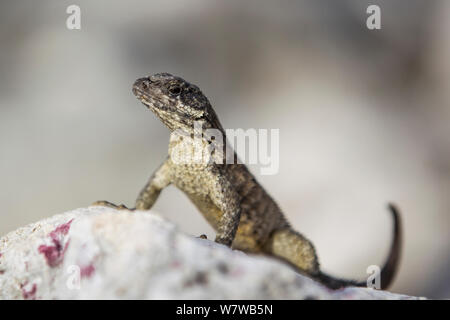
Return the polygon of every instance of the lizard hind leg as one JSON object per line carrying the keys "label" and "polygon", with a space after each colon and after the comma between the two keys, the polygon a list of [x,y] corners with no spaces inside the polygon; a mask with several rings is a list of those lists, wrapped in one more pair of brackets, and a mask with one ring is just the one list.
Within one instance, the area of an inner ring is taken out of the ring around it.
{"label": "lizard hind leg", "polygon": [[122,204],[120,205],[116,205],[108,201],[97,201],[93,203],[92,206],[100,206],[112,208],[118,210],[124,210],[133,211],[136,209],[134,208],[129,208]]}
{"label": "lizard hind leg", "polygon": [[266,254],[274,256],[290,264],[303,273],[313,276],[319,274],[319,266],[318,259],[316,255],[315,249],[311,242],[299,233],[289,228],[274,230],[265,244],[263,250]]}

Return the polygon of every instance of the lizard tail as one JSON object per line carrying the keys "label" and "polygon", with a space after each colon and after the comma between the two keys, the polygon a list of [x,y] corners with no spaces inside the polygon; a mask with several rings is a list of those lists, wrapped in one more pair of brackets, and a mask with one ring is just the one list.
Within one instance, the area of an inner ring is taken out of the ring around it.
{"label": "lizard tail", "polygon": [[[383,290],[389,287],[397,271],[400,259],[402,238],[400,214],[395,205],[391,204],[388,206],[393,218],[393,239],[391,245],[390,252],[386,261],[381,270],[380,277],[380,285]],[[336,278],[321,272],[316,277],[317,280],[332,289],[337,289],[348,286],[356,286],[363,287],[367,285],[367,281],[356,281]]]}

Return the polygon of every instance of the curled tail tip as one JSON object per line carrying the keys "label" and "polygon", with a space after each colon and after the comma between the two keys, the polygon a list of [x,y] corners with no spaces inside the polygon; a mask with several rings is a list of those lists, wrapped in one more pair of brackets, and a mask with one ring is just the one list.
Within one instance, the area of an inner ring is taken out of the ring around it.
{"label": "curled tail tip", "polygon": [[391,246],[389,255],[384,266],[381,271],[381,289],[387,289],[391,284],[396,274],[398,269],[401,252],[402,237],[401,226],[400,212],[397,206],[393,203],[389,203],[388,207],[393,217],[394,222],[393,229],[393,238]]}
{"label": "curled tail tip", "polygon": [[400,218],[400,213],[397,205],[391,202],[389,202],[387,206],[389,211],[390,211],[395,221],[398,222]]}
{"label": "curled tail tip", "polygon": [[394,214],[394,215],[398,215],[398,210],[396,204],[392,203],[394,202],[389,202],[387,205],[388,208],[390,212]]}
{"label": "curled tail tip", "polygon": [[388,208],[392,216],[394,224],[393,225],[393,238],[391,248],[393,249],[396,247],[400,247],[401,243],[402,232],[401,227],[401,221],[400,212],[397,205],[396,205],[392,203],[388,203]]}

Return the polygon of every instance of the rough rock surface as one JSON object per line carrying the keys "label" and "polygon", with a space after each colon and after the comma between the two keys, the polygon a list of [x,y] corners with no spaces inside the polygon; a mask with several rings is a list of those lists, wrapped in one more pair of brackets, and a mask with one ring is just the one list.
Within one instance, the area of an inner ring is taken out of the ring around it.
{"label": "rough rock surface", "polygon": [[146,212],[128,212],[99,207],[89,207],[63,213],[13,231],[0,239],[0,299],[287,299],[407,299],[412,297],[364,288],[350,288],[332,291],[303,276],[297,274],[281,262],[261,256],[251,256],[225,247],[208,240],[199,239],[183,234],[171,223],[156,215]]}

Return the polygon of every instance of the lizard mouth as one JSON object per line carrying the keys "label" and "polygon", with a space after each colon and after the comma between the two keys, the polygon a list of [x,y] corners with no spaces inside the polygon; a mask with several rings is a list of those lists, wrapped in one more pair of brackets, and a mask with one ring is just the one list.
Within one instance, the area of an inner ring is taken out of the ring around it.
{"label": "lizard mouth", "polygon": [[139,101],[141,101],[145,106],[149,108],[152,107],[153,103],[151,101],[154,99],[150,99],[147,94],[139,90],[140,89],[133,88],[133,93]]}
{"label": "lizard mouth", "polygon": [[132,91],[134,95],[135,95],[137,99],[143,102],[145,101],[143,100],[147,100],[146,99],[147,94],[135,86],[133,86]]}
{"label": "lizard mouth", "polygon": [[138,78],[134,83],[132,87],[132,91],[136,98],[142,102],[147,108],[152,109],[159,109],[163,108],[163,103],[150,91],[152,90],[151,83],[148,78]]}
{"label": "lizard mouth", "polygon": [[133,93],[139,101],[140,100],[146,107],[150,108],[155,106],[156,102],[154,97],[147,92],[143,90],[142,86],[143,80],[144,79],[137,79],[133,85],[132,90]]}
{"label": "lizard mouth", "polygon": [[133,86],[132,91],[136,98],[149,109],[157,113],[159,112],[157,111],[164,111],[169,109],[168,107],[163,101],[153,94],[147,92],[148,90],[145,91],[140,87],[138,81],[140,80],[139,78]]}
{"label": "lizard mouth", "polygon": [[148,78],[138,78],[134,83],[132,87],[132,91],[135,96],[141,101],[146,98],[148,99],[149,95],[147,91],[150,89],[150,86]]}

